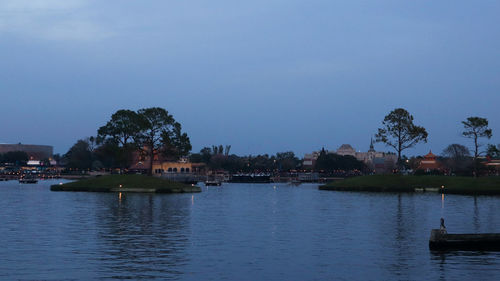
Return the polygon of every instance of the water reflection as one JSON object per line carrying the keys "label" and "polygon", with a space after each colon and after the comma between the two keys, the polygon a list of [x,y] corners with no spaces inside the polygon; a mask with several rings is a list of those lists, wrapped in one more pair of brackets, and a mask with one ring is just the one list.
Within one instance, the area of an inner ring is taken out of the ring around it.
{"label": "water reflection", "polygon": [[434,193],[412,194],[396,194],[360,193],[318,191],[317,186],[305,185],[291,188],[285,185],[229,184],[222,188],[203,189],[203,193],[174,195],[79,193],[51,193],[46,185],[20,186],[16,184],[0,183],[0,238],[0,279],[10,280],[57,279],[70,278],[80,280],[111,279],[252,280],[467,280],[500,280],[500,252],[458,252],[432,253],[428,249],[429,230],[439,226],[439,219],[446,210],[446,224],[450,232],[500,232],[500,218],[497,214],[500,198],[446,195],[446,203],[442,195]]}
{"label": "water reflection", "polygon": [[473,223],[475,232],[478,233],[480,229],[480,218],[478,205],[477,200],[477,196],[474,196],[474,208]]}
{"label": "water reflection", "polygon": [[176,279],[182,274],[180,268],[189,261],[186,252],[188,240],[190,214],[189,209],[190,198],[182,195],[152,195],[123,193],[118,195],[114,200],[108,196],[99,198],[98,206],[105,206],[96,213],[98,250],[100,253],[96,255],[101,274],[106,278],[123,279],[127,278],[140,279],[158,277]]}

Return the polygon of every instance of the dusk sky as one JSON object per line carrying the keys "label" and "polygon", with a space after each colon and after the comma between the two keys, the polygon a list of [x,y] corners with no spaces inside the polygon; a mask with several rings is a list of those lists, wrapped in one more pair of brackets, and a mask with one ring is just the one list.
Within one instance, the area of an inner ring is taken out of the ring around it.
{"label": "dusk sky", "polygon": [[[429,134],[428,142],[403,153],[407,155],[425,154],[431,149],[439,155],[448,144],[460,143],[471,147],[472,141],[461,137],[462,121],[471,116],[487,117],[493,130],[493,138],[482,143],[500,144],[500,1],[400,1],[268,0],[264,1],[136,0],[0,0],[0,143],[52,144],[56,153],[64,153],[79,139],[94,135],[116,110],[158,106],[167,109],[189,134],[195,153],[205,146],[231,144],[233,153],[241,155],[293,151],[299,156],[322,148],[334,150],[346,142],[358,150],[366,151],[384,116],[397,107],[405,107],[415,118],[415,123],[425,127]],[[388,147],[377,143],[376,150],[388,151]]]}

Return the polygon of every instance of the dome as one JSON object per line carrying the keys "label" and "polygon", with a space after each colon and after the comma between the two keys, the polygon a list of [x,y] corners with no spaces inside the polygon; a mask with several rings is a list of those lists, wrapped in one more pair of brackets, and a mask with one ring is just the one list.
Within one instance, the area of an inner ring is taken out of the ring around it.
{"label": "dome", "polygon": [[342,144],[339,148],[338,150],[350,150],[354,151],[354,148],[349,144]]}

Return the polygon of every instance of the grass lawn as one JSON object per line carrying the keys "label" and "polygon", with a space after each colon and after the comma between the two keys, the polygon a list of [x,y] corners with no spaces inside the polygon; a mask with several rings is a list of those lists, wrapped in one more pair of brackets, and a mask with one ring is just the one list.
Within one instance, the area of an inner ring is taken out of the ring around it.
{"label": "grass lawn", "polygon": [[322,190],[351,191],[395,192],[414,192],[424,188],[427,190],[432,189],[442,193],[451,194],[477,194],[500,195],[500,177],[482,177],[478,178],[466,177],[444,176],[424,176],[402,175],[373,175],[369,176],[361,176],[333,182],[319,187]]}
{"label": "grass lawn", "polygon": [[60,185],[51,185],[51,191],[78,191],[101,192],[145,192],[168,193],[199,192],[201,191],[200,187],[188,185],[167,180],[155,177],[143,175],[107,175],[109,176],[104,176],[86,179],[81,180]]}

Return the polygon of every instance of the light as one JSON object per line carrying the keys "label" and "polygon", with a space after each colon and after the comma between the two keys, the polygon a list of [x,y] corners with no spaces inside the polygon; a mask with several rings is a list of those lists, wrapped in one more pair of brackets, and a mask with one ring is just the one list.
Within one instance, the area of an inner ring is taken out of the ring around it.
{"label": "light", "polygon": [[60,181],[59,185],[63,185],[62,181],[61,183]]}
{"label": "light", "polygon": [[443,185],[442,184],[441,189],[444,189],[445,186]]}
{"label": "light", "polygon": [[[119,187],[122,188],[122,184],[120,184]],[[121,192],[120,195],[121,197]]]}

